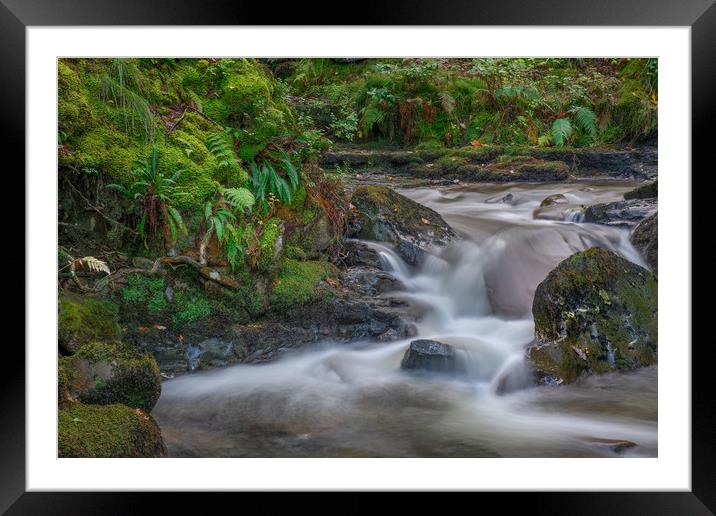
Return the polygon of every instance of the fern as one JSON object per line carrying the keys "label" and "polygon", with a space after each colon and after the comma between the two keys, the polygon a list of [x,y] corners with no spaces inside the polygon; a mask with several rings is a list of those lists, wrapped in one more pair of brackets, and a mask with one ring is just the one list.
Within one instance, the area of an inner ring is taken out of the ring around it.
{"label": "fern", "polygon": [[445,91],[440,91],[439,96],[443,110],[450,116],[451,116],[456,106],[456,102],[455,98]]}
{"label": "fern", "polygon": [[247,188],[226,188],[221,190],[228,204],[236,210],[241,211],[252,208],[256,201],[254,195]]}
{"label": "fern", "polygon": [[584,107],[576,107],[571,110],[576,124],[579,128],[591,137],[592,141],[596,141],[598,136],[597,125],[597,116],[591,109]]}
{"label": "fern", "polygon": [[109,267],[107,263],[92,256],[86,256],[81,258],[75,259],[73,263],[75,267],[86,268],[93,272],[104,272],[109,275],[111,273]]}
{"label": "fern", "polygon": [[297,170],[291,161],[290,156],[285,151],[281,150],[282,162],[283,168],[285,171],[293,189],[295,190],[298,187],[299,181],[298,171]]}
{"label": "fern", "polygon": [[236,170],[240,167],[231,144],[228,140],[226,135],[221,133],[215,133],[207,137],[207,146],[209,150],[216,158],[220,167],[223,167],[232,170]]}
{"label": "fern", "polygon": [[565,145],[572,133],[573,129],[569,119],[563,118],[554,120],[551,130],[552,136],[552,140],[556,146],[560,147]]}
{"label": "fern", "polygon": [[126,130],[134,129],[134,121],[138,119],[148,140],[153,141],[154,137],[154,117],[148,102],[141,94],[142,88],[141,74],[136,66],[118,58],[113,63],[109,73],[104,74],[100,80],[100,94],[106,100],[111,100],[122,109],[125,121]]}

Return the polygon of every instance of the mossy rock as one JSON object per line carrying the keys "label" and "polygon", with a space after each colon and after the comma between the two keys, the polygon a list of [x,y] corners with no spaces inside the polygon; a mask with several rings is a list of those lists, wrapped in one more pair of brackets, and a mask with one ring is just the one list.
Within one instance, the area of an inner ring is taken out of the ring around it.
{"label": "mossy rock", "polygon": [[350,201],[356,208],[357,212],[350,224],[349,235],[365,239],[397,243],[399,253],[412,265],[418,262],[423,252],[433,246],[444,246],[456,237],[453,230],[437,212],[410,199],[384,186],[369,185],[356,188]]}
{"label": "mossy rock", "polygon": [[639,199],[658,198],[658,181],[655,181],[641,186],[624,194],[624,200]]}
{"label": "mossy rock", "polygon": [[59,301],[59,307],[58,324],[59,328],[58,337],[59,346],[65,352],[70,354],[75,353],[86,343],[97,340],[112,340],[120,337],[120,330],[117,320],[118,307],[109,301],[90,298],[78,298],[62,297]]}
{"label": "mossy rock", "polygon": [[273,218],[265,222],[259,240],[259,256],[256,267],[259,272],[266,273],[276,272],[280,266],[283,255],[283,245],[284,225],[281,219]]}
{"label": "mossy rock", "polygon": [[73,356],[60,358],[59,371],[60,392],[68,392],[70,396],[84,403],[107,404],[121,403],[131,407],[152,410],[161,393],[161,379],[158,366],[151,354],[134,346],[117,341],[113,342],[93,342],[84,346]]}
{"label": "mossy rock", "polygon": [[601,248],[592,248],[586,251],[574,254],[559,264],[536,289],[532,310],[535,324],[535,345],[529,349],[529,357],[539,373],[569,383],[586,374],[632,369],[653,364],[657,362],[657,336],[658,302],[656,277],[649,271]]}
{"label": "mossy rock", "polygon": [[329,290],[322,287],[322,282],[330,277],[337,277],[339,273],[338,269],[329,262],[316,260],[303,262],[290,259],[286,259],[269,298],[271,311],[275,313],[283,313],[291,309],[308,304],[330,299],[331,295]]}
{"label": "mossy rock", "polygon": [[166,451],[159,428],[152,417],[139,409],[134,409],[121,404],[109,405],[97,405],[75,404],[59,411],[58,420],[58,439],[59,457],[100,458],[153,458],[166,456]]}

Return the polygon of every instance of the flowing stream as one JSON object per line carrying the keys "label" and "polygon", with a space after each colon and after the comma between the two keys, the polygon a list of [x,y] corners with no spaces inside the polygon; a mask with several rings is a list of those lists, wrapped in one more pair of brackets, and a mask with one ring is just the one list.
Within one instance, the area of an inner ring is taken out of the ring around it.
{"label": "flowing stream", "polygon": [[[406,265],[389,245],[374,243],[386,268],[404,284],[404,290],[387,294],[407,300],[419,316],[418,337],[390,343],[327,343],[286,354],[270,364],[236,366],[183,376],[164,382],[161,398],[153,413],[160,425],[170,456],[233,457],[651,457],[657,454],[657,367],[591,377],[568,386],[532,386],[524,352],[533,335],[531,308],[535,287],[559,262],[575,252],[594,246],[605,247],[640,265],[645,265],[628,240],[629,230],[580,222],[580,206],[618,200],[633,184],[609,183],[478,185],[405,189],[401,193],[438,211],[463,238],[416,268]],[[467,367],[465,372],[457,375],[408,373],[399,369],[403,353],[414,338],[434,339],[457,347]],[[562,193],[564,203],[537,210],[543,198]],[[607,440],[627,440],[638,444],[618,452]]]}

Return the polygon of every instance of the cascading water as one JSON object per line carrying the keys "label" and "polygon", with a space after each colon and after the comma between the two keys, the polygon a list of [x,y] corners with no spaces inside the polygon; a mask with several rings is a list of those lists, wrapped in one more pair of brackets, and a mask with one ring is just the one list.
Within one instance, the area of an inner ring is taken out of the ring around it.
{"label": "cascading water", "polygon": [[[485,185],[406,190],[400,192],[438,211],[463,238],[435,255],[428,255],[419,267],[409,267],[389,245],[366,242],[379,252],[384,268],[402,282],[402,290],[388,295],[406,300],[419,316],[417,338],[435,340],[453,346],[466,366],[461,374],[411,374],[400,369],[400,362],[411,339],[390,343],[323,344],[262,365],[237,365],[225,369],[183,376],[163,383],[163,394],[153,413],[160,424],[171,456],[444,456],[448,457],[505,456],[614,456],[614,450],[603,443],[623,439],[639,443],[625,453],[634,456],[656,456],[656,367],[627,374],[607,374],[565,387],[533,386],[524,351],[532,338],[531,302],[537,285],[557,263],[573,253],[596,245],[610,249],[643,266],[643,262],[630,244],[627,230],[578,222],[581,205],[616,200],[632,185],[605,185]],[[534,218],[541,200],[561,192],[569,202],[555,207],[547,218]]]}

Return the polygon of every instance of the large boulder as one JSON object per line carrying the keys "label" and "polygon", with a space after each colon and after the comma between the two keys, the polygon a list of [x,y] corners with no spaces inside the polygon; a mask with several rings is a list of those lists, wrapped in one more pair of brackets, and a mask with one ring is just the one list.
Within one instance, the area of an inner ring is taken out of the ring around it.
{"label": "large boulder", "polygon": [[107,343],[95,342],[87,344],[71,357],[61,357],[59,367],[59,388],[61,393],[67,393],[71,398],[85,403],[104,404],[122,403],[130,407],[151,410],[157,402],[161,392],[161,380],[159,368],[151,354],[137,347],[117,341]]}
{"label": "large boulder", "polygon": [[76,353],[83,345],[95,340],[112,340],[120,337],[120,329],[117,322],[118,312],[117,306],[108,301],[88,298],[61,297],[59,301],[58,328],[58,343],[61,350],[68,354]]}
{"label": "large boulder", "polygon": [[424,339],[411,341],[409,348],[406,351],[401,363],[401,368],[408,370],[421,370],[435,372],[456,373],[464,370],[464,365],[458,356],[455,350],[452,346],[436,341]]}
{"label": "large boulder", "polygon": [[624,200],[641,199],[658,198],[658,181],[654,181],[649,183],[648,183],[641,186],[624,194]]}
{"label": "large boulder", "polygon": [[535,344],[527,351],[532,363],[543,378],[559,382],[569,383],[586,374],[633,369],[657,362],[657,324],[658,306],[656,277],[649,271],[601,248],[592,248],[586,251],[574,254],[559,264],[536,289],[532,310],[535,324]]}
{"label": "large boulder", "polygon": [[414,265],[421,261],[423,253],[435,247],[444,247],[447,243],[456,238],[456,234],[437,212],[410,199],[384,186],[369,185],[356,188],[351,200],[357,211],[349,226],[348,235],[365,239],[395,243],[398,251],[407,262]]}
{"label": "large boulder", "polygon": [[73,404],[59,411],[58,420],[58,439],[59,457],[106,458],[152,458],[166,456],[166,451],[159,427],[151,416],[139,409],[134,409],[121,404],[111,405],[95,405]]}
{"label": "large boulder", "polygon": [[657,199],[633,199],[631,200],[619,201],[594,205],[587,208],[584,215],[584,222],[588,222],[614,226],[633,227],[642,220],[650,216],[656,212],[658,208]]}
{"label": "large boulder", "polygon": [[657,213],[645,219],[636,226],[630,237],[632,243],[640,252],[654,273],[658,275],[658,214]]}

